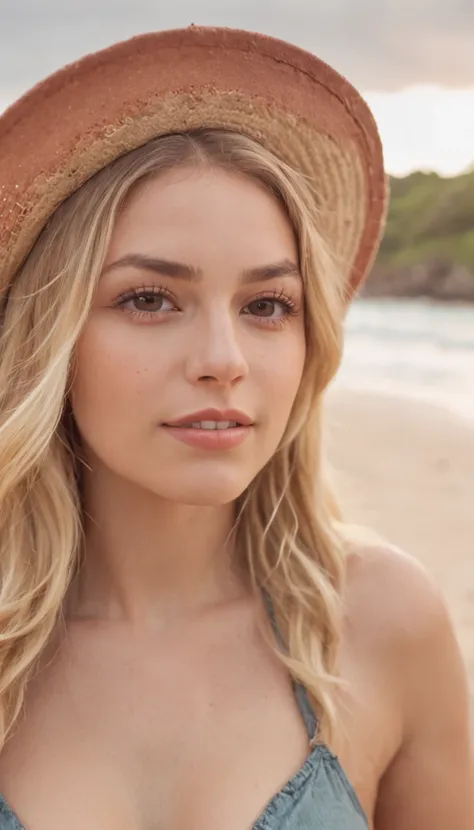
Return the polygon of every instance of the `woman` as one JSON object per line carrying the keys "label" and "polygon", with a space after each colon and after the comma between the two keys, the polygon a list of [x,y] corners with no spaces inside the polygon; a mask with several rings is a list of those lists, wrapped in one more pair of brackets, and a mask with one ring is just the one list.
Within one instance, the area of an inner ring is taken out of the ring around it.
{"label": "woman", "polygon": [[472,828],[466,676],[445,606],[423,569],[389,545],[352,539],[327,485],[321,456],[322,395],[340,363],[345,310],[376,254],[386,208],[385,180],[378,132],[364,102],[348,83],[322,62],[290,45],[246,32],[194,28],[143,36],[68,66],[29,93],[0,119],[0,181],[2,185],[1,483],[0,830],[156,830],[220,829],[435,830]]}

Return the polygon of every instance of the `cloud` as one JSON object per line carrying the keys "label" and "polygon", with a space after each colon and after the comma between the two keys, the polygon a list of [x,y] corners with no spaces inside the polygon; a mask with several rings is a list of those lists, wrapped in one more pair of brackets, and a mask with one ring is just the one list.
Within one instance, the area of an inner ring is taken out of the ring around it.
{"label": "cloud", "polygon": [[286,39],[314,52],[333,65],[363,91],[397,90],[408,85],[432,83],[458,87],[474,86],[474,0],[328,0],[322,3],[315,0],[174,0],[166,4],[161,0],[15,0],[0,0],[0,100],[18,95],[35,82],[65,63],[119,40],[144,31],[185,26],[192,22],[205,25],[226,25],[259,31]]}
{"label": "cloud", "polygon": [[474,88],[451,90],[436,87],[413,86],[402,91],[389,93],[380,92],[368,93],[366,97],[376,118],[383,142],[386,165],[392,175],[403,176],[414,170],[435,171],[446,176],[457,175],[472,167],[474,160]]}

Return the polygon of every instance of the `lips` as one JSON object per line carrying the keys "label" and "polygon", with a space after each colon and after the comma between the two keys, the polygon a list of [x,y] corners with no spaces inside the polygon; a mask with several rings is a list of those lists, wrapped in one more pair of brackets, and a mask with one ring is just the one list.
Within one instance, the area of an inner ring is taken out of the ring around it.
{"label": "lips", "polygon": [[[229,424],[241,426],[252,426],[255,422],[245,413],[238,410],[219,410],[211,408],[187,414],[177,419],[163,423],[164,426],[179,428],[189,428],[194,425],[201,424],[205,424],[204,429],[211,429],[210,423],[225,424],[227,429]],[[217,429],[225,428],[222,426]]]}

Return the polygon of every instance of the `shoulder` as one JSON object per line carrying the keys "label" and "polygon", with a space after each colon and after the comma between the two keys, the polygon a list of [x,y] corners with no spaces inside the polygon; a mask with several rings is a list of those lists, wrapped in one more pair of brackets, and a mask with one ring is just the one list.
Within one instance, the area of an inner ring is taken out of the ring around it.
{"label": "shoulder", "polygon": [[346,607],[350,637],[354,641],[358,660],[361,656],[384,675],[384,690],[390,690],[391,699],[395,704],[400,728],[398,748],[383,776],[379,790],[376,814],[376,826],[388,830],[429,827],[435,830],[448,827],[471,828],[474,805],[472,784],[474,772],[469,723],[469,692],[467,672],[447,606],[440,589],[426,569],[413,557],[396,547],[382,542],[353,544],[348,560]]}
{"label": "shoulder", "polygon": [[365,541],[351,541],[348,552],[346,600],[347,612],[357,626],[373,633],[385,648],[389,646],[395,649],[412,649],[431,640],[436,640],[452,628],[449,612],[441,590],[428,570],[410,554],[382,540]]}
{"label": "shoulder", "polygon": [[469,694],[467,673],[445,599],[430,573],[414,558],[398,548],[382,542],[359,542],[351,545],[348,561],[346,612],[351,639],[355,644],[358,659],[364,658],[384,674],[384,690],[389,689],[397,708],[400,726],[399,745],[382,779],[377,800],[376,823],[382,830],[411,829],[428,826],[434,830],[448,827],[471,828],[473,812],[473,765],[469,724]]}
{"label": "shoulder", "polygon": [[469,705],[467,672],[450,613],[441,588],[426,568],[411,555],[388,543],[375,541],[370,543],[352,542],[348,560],[346,599],[346,614],[350,630],[354,632],[358,647],[372,664],[382,668],[386,679],[398,702],[405,737],[413,735],[428,718],[437,725],[438,737],[443,723],[447,733],[456,734],[455,721],[457,717],[458,736],[466,727]]}
{"label": "shoulder", "polygon": [[[467,673],[449,609],[442,590],[428,570],[412,556],[399,548],[382,541],[364,542],[351,542],[348,556],[347,581],[345,596],[346,618],[351,639],[357,644],[358,654],[382,672],[395,697],[405,732],[410,731],[419,718],[430,708],[457,706],[468,707]],[[439,720],[440,714],[434,710],[433,715]]]}

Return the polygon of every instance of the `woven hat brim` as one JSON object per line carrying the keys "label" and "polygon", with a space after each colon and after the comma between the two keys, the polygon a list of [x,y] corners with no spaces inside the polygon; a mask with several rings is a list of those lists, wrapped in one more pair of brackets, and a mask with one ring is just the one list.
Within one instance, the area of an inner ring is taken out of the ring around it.
{"label": "woven hat brim", "polygon": [[314,186],[320,220],[320,230],[337,261],[349,296],[354,294],[372,265],[384,227],[388,197],[381,142],[375,121],[365,101],[347,80],[312,54],[277,39],[240,30],[194,27],[142,35],[88,56],[62,69],[36,86],[0,117],[0,279],[4,287],[24,260],[49,217],[62,202],[97,171],[120,156],[161,135],[204,127],[236,130],[253,137],[294,168],[309,176]]}

